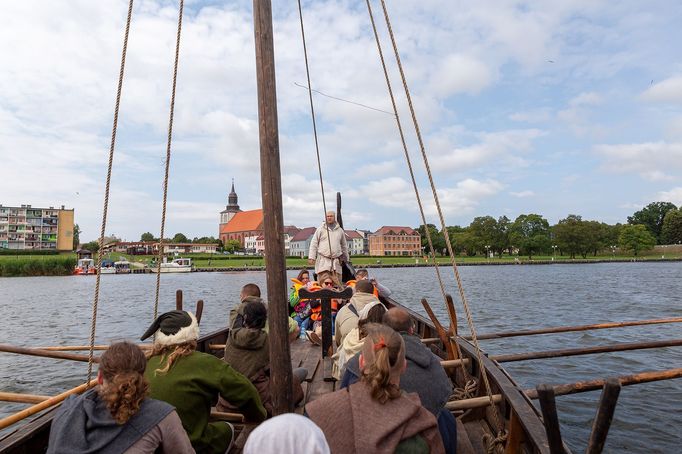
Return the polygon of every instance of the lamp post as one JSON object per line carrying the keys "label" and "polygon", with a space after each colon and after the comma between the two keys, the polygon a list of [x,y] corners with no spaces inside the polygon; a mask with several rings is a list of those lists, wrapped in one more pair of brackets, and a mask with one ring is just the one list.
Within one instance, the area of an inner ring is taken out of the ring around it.
{"label": "lamp post", "polygon": [[557,245],[553,245],[551,246],[553,250],[552,262],[553,260],[554,262],[556,254],[556,250],[558,246]]}
{"label": "lamp post", "polygon": [[615,251],[617,246],[616,245],[613,245],[609,248],[611,248],[612,254],[612,260],[615,259]]}
{"label": "lamp post", "polygon": [[486,259],[489,261],[490,256],[489,251],[491,246],[490,245],[486,245],[484,246],[486,250]]}

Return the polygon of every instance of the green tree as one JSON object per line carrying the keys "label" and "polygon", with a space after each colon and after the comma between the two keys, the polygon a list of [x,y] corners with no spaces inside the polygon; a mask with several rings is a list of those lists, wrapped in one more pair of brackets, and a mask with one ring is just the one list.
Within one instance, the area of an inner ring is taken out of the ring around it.
{"label": "green tree", "polygon": [[674,244],[682,242],[682,209],[676,209],[674,210],[669,210],[666,214],[663,223],[661,237],[663,244]]}
{"label": "green tree", "polygon": [[90,251],[93,253],[97,252],[99,249],[99,242],[97,241],[91,241],[87,243],[85,243],[82,247],[82,248]]}
{"label": "green tree", "polygon": [[190,243],[190,241],[184,234],[180,233],[176,233],[172,239],[171,242],[174,243]]}
{"label": "green tree", "polygon": [[490,248],[494,251],[497,249],[495,243],[498,235],[497,222],[492,216],[483,216],[474,218],[468,228],[468,231],[470,236],[470,240],[475,248],[475,252],[479,252],[485,254]]}
{"label": "green tree", "polygon": [[241,243],[237,240],[232,239],[234,240],[229,240],[225,243],[224,248],[224,250],[230,252],[230,253],[234,253],[234,251],[241,248]]}
{"label": "green tree", "polygon": [[551,243],[550,238],[550,230],[548,221],[538,214],[524,214],[517,217],[511,226],[510,235],[510,240],[514,246],[518,247],[521,254],[528,255],[529,259],[532,259],[532,255],[549,249]]}
{"label": "green tree", "polygon": [[629,224],[633,225],[638,224],[645,225],[651,234],[653,234],[658,244],[661,244],[661,235],[663,223],[666,213],[677,208],[673,203],[667,202],[652,202],[642,209],[627,218]]}
{"label": "green tree", "polygon": [[499,253],[500,257],[505,250],[511,255],[512,253],[510,246],[510,236],[512,223],[508,217],[504,216],[500,216],[497,221],[497,230],[495,239],[494,243],[495,249]]}
{"label": "green tree", "polygon": [[150,232],[146,232],[142,234],[140,238],[140,241],[145,242],[151,242],[158,241],[158,239],[154,237],[154,235]]}
{"label": "green tree", "polygon": [[430,252],[426,232],[427,227],[429,232],[430,233],[435,251],[433,251],[437,254],[446,248],[444,236],[442,232],[437,229],[435,225],[429,223],[426,227],[422,225],[416,230],[420,233],[421,237],[421,241],[422,247],[425,247],[426,254]]}
{"label": "green tree", "polygon": [[574,259],[576,254],[580,253],[584,249],[583,238],[583,221],[581,216],[572,214],[561,220],[551,229],[554,235],[554,241],[562,253],[569,255],[571,259]]}
{"label": "green tree", "polygon": [[619,240],[620,247],[623,249],[632,251],[635,256],[637,256],[639,252],[653,248],[656,243],[656,239],[648,230],[645,225],[639,224],[633,225],[625,225],[621,230]]}
{"label": "green tree", "polygon": [[78,248],[79,242],[79,237],[81,232],[80,228],[78,224],[75,224],[73,230],[73,240],[72,249],[75,250]]}

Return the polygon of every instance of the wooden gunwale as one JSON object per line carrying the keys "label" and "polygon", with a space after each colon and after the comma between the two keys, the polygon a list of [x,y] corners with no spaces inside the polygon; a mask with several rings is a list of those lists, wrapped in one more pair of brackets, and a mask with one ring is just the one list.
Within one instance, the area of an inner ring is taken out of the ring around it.
{"label": "wooden gunwale", "polygon": [[[463,355],[471,360],[470,370],[475,374],[477,369],[482,366],[486,370],[493,389],[493,394],[499,393],[504,397],[498,405],[505,418],[504,424],[507,428],[511,409],[516,415],[517,421],[523,428],[525,432],[525,446],[537,453],[549,453],[549,443],[539,412],[515,381],[511,377],[499,364],[489,359],[485,353],[483,357],[483,365],[478,365],[475,348],[471,343],[459,337],[457,340]],[[409,312],[416,324],[416,330],[420,337],[435,337],[436,331],[429,320],[412,310],[401,305],[390,298],[383,298],[388,305],[400,307]]]}

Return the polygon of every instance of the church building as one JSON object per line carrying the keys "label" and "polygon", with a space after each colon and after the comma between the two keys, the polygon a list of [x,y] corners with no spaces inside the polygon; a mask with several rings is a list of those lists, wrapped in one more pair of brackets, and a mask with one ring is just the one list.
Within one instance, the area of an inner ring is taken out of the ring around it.
{"label": "church building", "polygon": [[231,190],[228,196],[228,203],[225,210],[220,213],[219,234],[219,238],[225,245],[228,240],[235,240],[239,241],[242,248],[245,248],[245,239],[249,237],[257,237],[263,235],[263,209],[244,211],[240,210],[238,203],[238,197],[235,191],[233,180]]}

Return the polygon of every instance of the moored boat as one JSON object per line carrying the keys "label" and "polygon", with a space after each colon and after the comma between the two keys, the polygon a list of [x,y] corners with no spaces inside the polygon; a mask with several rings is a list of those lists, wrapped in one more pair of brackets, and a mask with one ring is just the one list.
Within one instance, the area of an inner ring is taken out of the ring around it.
{"label": "moored boat", "polygon": [[94,275],[97,273],[97,269],[95,265],[94,260],[90,258],[82,258],[78,260],[78,261],[73,274],[76,275]]}
{"label": "moored boat", "polygon": [[[176,258],[170,262],[166,262],[162,263],[158,269],[162,273],[181,273],[192,272],[194,268],[191,259],[187,258]],[[157,267],[153,266],[151,268],[152,272],[157,273]]]}
{"label": "moored boat", "polygon": [[128,261],[124,259],[114,262],[115,272],[117,274],[130,274],[131,272],[131,263]]}

